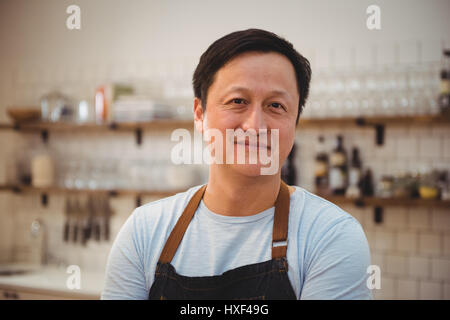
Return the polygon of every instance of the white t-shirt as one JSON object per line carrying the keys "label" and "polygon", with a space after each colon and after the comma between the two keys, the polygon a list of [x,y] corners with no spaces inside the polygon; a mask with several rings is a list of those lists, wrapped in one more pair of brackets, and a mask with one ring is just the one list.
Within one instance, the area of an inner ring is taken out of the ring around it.
{"label": "white t-shirt", "polygon": [[[355,218],[332,203],[295,185],[295,190],[290,197],[290,207],[287,258],[289,267],[288,276],[298,299],[372,299],[371,291],[366,284],[369,275],[366,270],[370,264],[370,253],[368,243],[361,225]],[[274,207],[250,216],[226,216],[214,213],[201,201],[172,261],[177,273],[187,276],[213,276],[241,266],[270,260],[273,225]],[[184,192],[143,205],[135,209],[122,227],[113,244],[108,258],[102,299],[146,299],[154,279],[155,268],[164,245],[178,219],[191,198],[201,185],[190,188]]]}

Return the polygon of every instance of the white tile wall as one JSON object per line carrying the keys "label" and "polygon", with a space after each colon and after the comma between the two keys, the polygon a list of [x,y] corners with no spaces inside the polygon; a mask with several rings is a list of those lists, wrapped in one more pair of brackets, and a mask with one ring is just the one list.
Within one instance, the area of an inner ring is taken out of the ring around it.
{"label": "white tile wall", "polygon": [[376,240],[375,245],[375,249],[381,251],[386,251],[390,249],[395,247],[395,241],[396,233],[395,233],[391,231],[387,231],[377,230],[375,233]]}
{"label": "white tile wall", "polygon": [[416,232],[409,232],[405,231],[407,232],[399,232],[397,235],[397,251],[404,253],[414,254],[417,252],[418,244],[418,236]]}
{"label": "white tile wall", "polygon": [[[384,274],[383,271],[386,270],[385,261],[387,258],[384,254],[376,253],[373,249],[371,252],[371,264],[379,266],[380,270],[382,271],[382,275]],[[368,240],[369,242],[370,244],[370,240]]]}
{"label": "white tile wall", "polygon": [[397,289],[397,297],[395,297],[399,299],[412,300],[417,300],[419,297],[419,283],[416,281],[407,279],[403,279],[399,278],[397,284],[398,288]]}
{"label": "white tile wall", "polygon": [[409,275],[414,279],[429,279],[431,273],[430,268],[430,261],[431,260],[426,257],[420,256],[410,256],[409,261],[409,267],[408,265]]}
{"label": "white tile wall", "polygon": [[442,137],[443,141],[442,140],[443,147],[442,154],[443,152],[443,157],[447,159],[450,159],[450,136],[447,135]]}
{"label": "white tile wall", "polygon": [[441,146],[443,141],[432,136],[421,136],[423,137],[419,137],[419,159],[422,159],[427,160],[441,157],[442,148]]}
{"label": "white tile wall", "polygon": [[391,161],[397,158],[396,156],[397,148],[397,139],[392,139],[388,137],[393,134],[387,130],[386,130],[385,142],[382,146],[377,145],[373,148],[374,156],[380,161],[384,161],[388,159]]}
{"label": "white tile wall", "polygon": [[395,299],[397,296],[397,279],[394,277],[388,276],[384,276],[381,281],[381,288],[378,290],[373,290],[373,295],[375,299]]}
{"label": "white tile wall", "polygon": [[448,300],[450,300],[450,284],[448,283],[444,283],[444,294],[443,299]]}
{"label": "white tile wall", "polygon": [[432,268],[431,269],[432,279],[450,281],[450,259],[436,258],[431,259],[431,264]]}
{"label": "white tile wall", "polygon": [[424,255],[431,256],[437,256],[441,254],[441,238],[439,234],[435,233],[419,233],[419,253]]}
{"label": "white tile wall", "polygon": [[450,258],[450,234],[444,234],[443,241],[443,256],[449,256]]}
{"label": "white tile wall", "polygon": [[432,229],[435,230],[446,231],[450,231],[450,216],[448,210],[447,210],[443,208],[435,208],[432,210],[431,221]]}
{"label": "white tile wall", "polygon": [[418,153],[418,149],[417,138],[413,136],[409,135],[404,135],[406,136],[401,136],[397,138],[397,142],[396,157],[401,160],[404,160],[417,159]]}
{"label": "white tile wall", "polygon": [[442,282],[434,281],[420,281],[419,294],[419,299],[424,300],[437,300],[442,299],[443,295],[443,287]]}
{"label": "white tile wall", "polygon": [[398,276],[406,276],[408,273],[408,257],[404,255],[394,255],[388,254],[387,256],[386,254],[386,259],[385,272],[391,275]]}
{"label": "white tile wall", "polygon": [[[450,299],[450,266],[448,261],[450,254],[450,210],[446,208],[431,209],[424,207],[411,207],[407,208],[395,207],[384,208],[384,221],[380,224],[376,224],[373,219],[373,211],[369,209],[355,209],[347,204],[344,209],[352,213],[363,225],[372,253],[372,263],[380,266],[382,271],[382,291],[374,290],[374,298],[379,299]],[[421,128],[397,128],[387,129],[386,139],[396,141],[381,147],[368,148],[367,146],[371,141],[367,140],[365,149],[361,151],[363,158],[366,149],[372,149],[374,157],[384,160],[388,164],[380,167],[385,170],[385,174],[393,174],[406,171],[410,168],[420,170],[426,165],[431,167],[450,170],[450,146],[448,142],[450,135],[450,129],[438,126]],[[390,160],[392,149],[396,155]],[[365,164],[372,163],[369,159]]]}
{"label": "white tile wall", "polygon": [[[379,265],[382,271],[382,290],[373,290],[375,299],[449,299],[450,271],[450,212],[446,209],[386,207],[382,224],[375,224],[373,217],[373,211],[371,207],[357,208],[351,205],[347,205],[342,208],[352,214],[363,226],[371,251],[372,264]],[[104,268],[111,242],[98,245],[93,243],[83,249],[76,245],[61,243],[62,208],[63,200],[56,197],[50,197],[49,208],[40,208],[39,197],[26,197],[18,195],[10,195],[14,200],[10,201],[3,196],[0,203],[9,203],[10,212],[16,212],[11,222],[15,225],[12,240],[14,244],[9,257],[15,261],[38,261],[38,246],[29,235],[29,226],[33,218],[30,212],[43,216],[49,221],[52,229],[51,246],[52,254],[66,263],[78,264],[82,267],[100,271]],[[81,151],[100,149],[112,156],[148,157],[147,151],[159,144],[152,138],[152,134],[146,133],[144,137],[144,144],[138,149],[134,144],[134,136],[130,134],[91,137],[87,134],[51,136],[49,146],[53,150],[69,148]],[[358,137],[344,136],[349,147],[354,144],[360,146],[364,165],[372,163],[369,154],[392,165],[382,166],[380,170],[398,172],[407,159],[403,155],[397,154],[393,157],[391,152],[397,152],[403,142],[402,135],[407,135],[406,143],[413,144],[418,153],[425,148],[429,148],[425,153],[432,153],[440,144],[432,142],[425,147],[425,141],[410,134],[410,130],[391,130],[388,137],[396,142],[380,148],[374,146],[373,136],[368,135],[361,139],[361,132],[369,129],[348,130]],[[314,152],[314,142],[318,134],[317,130],[309,129],[298,134],[299,150],[297,161],[301,185],[313,191],[313,180],[310,171],[313,165],[311,159]],[[111,223],[111,234],[115,236],[134,208],[134,198],[113,198],[111,202],[117,213]],[[38,137],[21,137],[31,148],[41,143]],[[444,140],[449,130],[433,130],[434,138]],[[322,131],[330,143],[334,139],[334,135],[328,135],[328,131]],[[445,165],[445,151],[436,158]],[[7,252],[2,245],[2,257],[8,257]],[[157,200],[153,198],[144,198],[142,203]],[[2,239],[8,237],[6,232],[1,232]],[[4,218],[8,209],[1,209]]]}
{"label": "white tile wall", "polygon": [[429,229],[431,225],[430,220],[430,210],[427,208],[417,208],[411,209],[410,207],[409,212],[409,226],[411,229],[420,230],[427,230]]}
{"label": "white tile wall", "polygon": [[[392,299],[439,298],[450,299],[449,259],[450,255],[450,209],[443,209],[387,207],[384,213],[384,221],[380,224],[374,223],[372,207],[356,208],[351,205],[343,207],[363,225],[371,251],[372,263],[379,265],[382,271],[382,290],[374,290],[375,298]],[[385,145],[376,147],[373,128],[343,128],[332,126],[328,128],[306,129],[297,132],[298,154],[296,161],[298,165],[299,185],[311,191],[315,188],[312,173],[315,145],[318,135],[323,134],[330,150],[338,133],[344,134],[344,145],[350,154],[352,146],[359,146],[364,168],[371,167],[377,180],[381,175],[421,168],[425,164],[450,169],[450,128],[439,126],[434,127],[392,126],[386,128]],[[44,217],[52,230],[50,247],[52,254],[68,262],[94,269],[103,268],[112,242],[98,245],[92,244],[83,249],[76,245],[61,243],[62,209],[64,200],[51,196],[48,208],[41,208],[39,198],[20,195],[0,196],[1,213],[0,240],[1,260],[36,261],[39,248],[29,235],[29,226],[35,215]],[[95,149],[103,156],[147,159],[156,155],[150,151],[156,148],[168,148],[166,133],[145,132],[142,146],[136,147],[133,133],[107,133],[100,135],[65,133],[51,134],[48,146],[50,150],[83,154]],[[6,103],[0,107],[0,120],[7,121],[5,109],[11,104],[36,102],[39,96],[59,81],[71,85],[73,91],[82,96],[88,95],[98,81],[93,72],[81,67],[62,72],[56,65],[52,74],[36,72],[39,76],[26,74],[26,68],[19,71],[16,86],[8,85],[5,96],[0,97]],[[39,136],[0,132],[2,147],[23,150],[25,155],[42,145]],[[112,198],[111,204],[117,213],[111,221],[111,232],[114,237],[134,208],[134,198]],[[134,69],[140,71],[142,66],[126,67],[127,72],[116,66],[111,70],[100,65],[101,72],[110,72],[109,77],[118,80]],[[24,96],[19,94],[24,88],[34,93]],[[6,175],[3,169],[0,173],[0,184]],[[143,198],[142,203],[157,200],[153,198]],[[0,163],[4,163],[4,152],[0,156]],[[11,245],[8,251],[8,240]]]}
{"label": "white tile wall", "polygon": [[403,230],[407,228],[407,208],[403,207],[390,207],[385,209],[385,216],[384,214],[385,225],[387,228]]}

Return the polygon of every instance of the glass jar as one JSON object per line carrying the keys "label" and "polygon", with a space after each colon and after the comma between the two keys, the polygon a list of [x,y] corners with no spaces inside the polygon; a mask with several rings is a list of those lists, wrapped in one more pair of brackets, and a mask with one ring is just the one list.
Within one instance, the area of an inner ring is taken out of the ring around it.
{"label": "glass jar", "polygon": [[73,107],[71,100],[65,95],[58,91],[52,91],[42,97],[41,102],[41,117],[43,121],[49,121],[53,122],[62,121],[72,121],[76,117],[76,113]]}
{"label": "glass jar", "polygon": [[417,196],[418,181],[418,177],[412,175],[408,173],[403,175],[398,175],[394,181],[393,186],[393,193],[394,197],[401,198],[413,198]]}
{"label": "glass jar", "polygon": [[378,188],[377,193],[379,197],[384,198],[390,198],[394,195],[393,194],[394,177],[390,176],[384,175],[381,179],[378,185]]}
{"label": "glass jar", "polygon": [[432,171],[427,173],[423,175],[421,175],[419,183],[419,189],[418,187],[419,194],[422,199],[435,199],[438,197],[439,193],[438,183],[439,181],[439,172],[435,170]]}
{"label": "glass jar", "polygon": [[31,181],[33,187],[49,187],[54,186],[55,180],[55,164],[52,156],[47,151],[43,150],[37,150],[33,154],[31,162]]}

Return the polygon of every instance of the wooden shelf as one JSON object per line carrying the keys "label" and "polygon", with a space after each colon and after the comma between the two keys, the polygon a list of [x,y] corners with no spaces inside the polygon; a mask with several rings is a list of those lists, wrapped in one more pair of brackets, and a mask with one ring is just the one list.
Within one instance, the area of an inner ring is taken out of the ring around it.
{"label": "wooden shelf", "polygon": [[[163,198],[186,191],[187,190],[169,190],[165,191],[149,190],[115,189],[111,190],[101,189],[69,189],[61,187],[54,187],[42,188],[20,185],[0,185],[0,191],[7,191],[44,194],[101,194],[113,196],[125,196],[140,197],[147,196]],[[315,193],[319,196],[329,201],[338,205],[351,204],[358,206],[369,206],[376,207],[395,206],[418,207],[439,207],[450,208],[450,200],[427,199],[413,198],[391,198],[365,197],[356,199],[348,198],[344,196],[326,195]]]}
{"label": "wooden shelf", "polygon": [[186,190],[172,190],[168,191],[146,190],[117,189],[108,190],[106,189],[70,189],[62,187],[37,187],[21,185],[15,185],[7,186],[3,185],[5,186],[0,186],[0,190],[9,190],[15,192],[35,193],[44,194],[99,194],[97,195],[103,194],[113,196],[130,196],[139,197],[146,196],[163,197],[167,197],[175,194],[179,192],[183,192]]}
{"label": "wooden shelf", "polygon": [[367,126],[384,125],[429,125],[433,124],[444,125],[450,125],[450,117],[441,115],[425,115],[423,116],[384,116],[362,117],[353,117],[331,118],[314,118],[300,119],[298,127],[312,127],[334,125],[341,125],[345,126],[347,125],[360,126],[369,125]]}
{"label": "wooden shelf", "polygon": [[413,198],[389,198],[369,197],[365,197],[354,199],[343,196],[328,195],[316,194],[321,197],[333,203],[338,204],[352,204],[358,206],[371,206],[375,207],[394,206],[419,207],[439,207],[450,208],[450,200],[429,199]]}
{"label": "wooden shelf", "polygon": [[180,128],[192,129],[194,126],[193,120],[156,120],[149,122],[116,123],[115,122],[102,124],[88,123],[66,123],[60,122],[56,123],[46,122],[34,122],[14,124],[0,124],[0,129],[13,129],[25,131],[40,131],[44,130],[59,131],[70,131],[77,130],[75,131],[96,130],[113,130],[132,131],[137,129],[148,130],[160,130]]}
{"label": "wooden shelf", "polygon": [[14,129],[14,124],[6,123],[0,123],[0,130],[7,130]]}
{"label": "wooden shelf", "polygon": [[[130,131],[138,129],[145,130],[172,130],[178,128],[194,129],[194,120],[188,120],[160,119],[149,122],[141,122],[119,123],[115,122],[102,124],[88,123],[81,124],[71,123],[32,122],[16,124],[12,123],[6,123],[0,124],[0,129],[13,129],[27,131],[40,131],[44,130],[67,131],[78,130],[82,131],[89,130],[109,130],[107,129]],[[387,125],[450,125],[450,117],[441,115],[434,116],[387,116],[365,117],[318,118],[300,118],[297,128],[299,130],[305,128],[335,125],[342,126],[364,126]]]}
{"label": "wooden shelf", "polygon": [[74,123],[66,123],[60,122],[56,123],[48,122],[34,122],[7,124],[0,125],[0,129],[13,129],[25,132],[32,132],[30,133],[40,132],[44,142],[47,142],[50,131],[66,131],[75,132],[98,131],[105,131],[109,130],[120,131],[134,131],[137,145],[142,145],[142,130],[152,131],[162,131],[173,130],[178,128],[193,129],[195,123],[191,120],[180,120],[162,119],[149,122],[117,123],[107,123],[103,124],[87,123],[80,124]]}

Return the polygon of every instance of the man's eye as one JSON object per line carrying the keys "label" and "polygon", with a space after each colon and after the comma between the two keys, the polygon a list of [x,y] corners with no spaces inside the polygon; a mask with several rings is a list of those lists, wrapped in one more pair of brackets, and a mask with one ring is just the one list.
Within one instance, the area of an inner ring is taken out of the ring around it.
{"label": "man's eye", "polygon": [[276,109],[284,109],[282,105],[279,103],[274,102],[276,103],[271,103],[270,106],[274,107]]}
{"label": "man's eye", "polygon": [[238,98],[236,98],[232,100],[233,103],[240,104],[244,102],[244,99]]}

